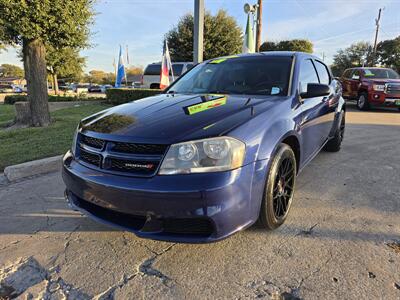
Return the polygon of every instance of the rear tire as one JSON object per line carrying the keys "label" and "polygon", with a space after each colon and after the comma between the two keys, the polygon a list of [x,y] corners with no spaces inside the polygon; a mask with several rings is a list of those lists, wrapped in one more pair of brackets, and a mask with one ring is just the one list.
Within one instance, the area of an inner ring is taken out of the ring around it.
{"label": "rear tire", "polygon": [[344,137],[345,127],[345,112],[343,111],[340,113],[342,114],[340,122],[340,126],[337,128],[333,138],[327,142],[327,143],[324,148],[325,151],[332,152],[336,152],[340,151],[342,142]]}
{"label": "rear tire", "polygon": [[278,149],[272,160],[271,166],[268,173],[262,202],[259,215],[259,222],[265,229],[270,230],[276,229],[284,223],[288,215],[293,198],[294,193],[297,169],[295,155],[289,145],[281,143],[278,147]]}
{"label": "rear tire", "polygon": [[361,92],[357,101],[357,108],[362,111],[366,111],[369,110],[370,106],[368,100],[368,94],[364,92],[362,94]]}

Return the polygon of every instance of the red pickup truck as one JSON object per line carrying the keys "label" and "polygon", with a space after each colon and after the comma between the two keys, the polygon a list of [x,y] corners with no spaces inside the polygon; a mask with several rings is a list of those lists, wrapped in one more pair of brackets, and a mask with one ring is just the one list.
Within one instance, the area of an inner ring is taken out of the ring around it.
{"label": "red pickup truck", "polygon": [[357,68],[346,69],[340,79],[343,87],[343,97],[346,99],[357,100],[357,107],[361,110],[367,110],[372,106],[376,106],[397,107],[400,111],[400,75],[393,70],[388,68],[368,68],[361,67]]}

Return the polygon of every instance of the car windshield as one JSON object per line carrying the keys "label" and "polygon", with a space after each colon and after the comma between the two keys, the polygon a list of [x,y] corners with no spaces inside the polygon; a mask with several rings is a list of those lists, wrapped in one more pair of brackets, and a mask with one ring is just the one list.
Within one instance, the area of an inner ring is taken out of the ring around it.
{"label": "car windshield", "polygon": [[390,69],[366,69],[364,70],[363,71],[364,75],[366,78],[381,79],[400,79],[400,76],[394,70]]}
{"label": "car windshield", "polygon": [[278,95],[287,95],[290,75],[292,58],[290,57],[247,56],[247,57],[235,56],[231,57],[215,59],[199,65],[195,67],[177,81],[168,91],[170,93],[211,93],[234,94]]}

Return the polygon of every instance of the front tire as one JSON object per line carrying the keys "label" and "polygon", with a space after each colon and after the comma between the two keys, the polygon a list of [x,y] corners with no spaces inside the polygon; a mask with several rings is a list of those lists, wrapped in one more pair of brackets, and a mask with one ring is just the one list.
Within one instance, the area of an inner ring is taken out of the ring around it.
{"label": "front tire", "polygon": [[293,198],[295,186],[297,168],[296,163],[296,159],[292,149],[286,144],[280,144],[272,160],[271,166],[268,174],[261,207],[259,217],[259,223],[265,228],[269,230],[276,229],[284,223],[288,215]]}
{"label": "front tire", "polygon": [[357,108],[362,111],[364,111],[369,110],[370,106],[369,105],[368,98],[368,94],[366,93],[361,93],[357,101]]}

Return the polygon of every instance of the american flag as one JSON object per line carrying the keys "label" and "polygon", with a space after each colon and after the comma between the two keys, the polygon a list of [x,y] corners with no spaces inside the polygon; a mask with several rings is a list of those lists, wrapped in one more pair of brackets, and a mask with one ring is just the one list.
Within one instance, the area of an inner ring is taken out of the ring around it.
{"label": "american flag", "polygon": [[[170,70],[172,74],[172,65],[169,53],[167,41],[165,39],[165,43],[163,49],[163,53],[161,66],[160,81],[160,89],[164,89],[169,86],[170,82],[169,81],[169,76]],[[172,76],[173,78],[173,73]]]}

